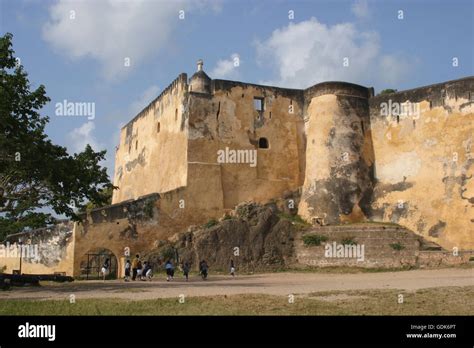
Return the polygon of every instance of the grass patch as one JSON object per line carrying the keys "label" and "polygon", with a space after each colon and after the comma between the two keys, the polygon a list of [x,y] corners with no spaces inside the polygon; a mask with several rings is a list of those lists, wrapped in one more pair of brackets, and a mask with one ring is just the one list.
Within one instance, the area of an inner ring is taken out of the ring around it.
{"label": "grass patch", "polygon": [[322,244],[320,243],[327,241],[328,239],[328,237],[323,235],[313,234],[307,234],[302,236],[303,243],[308,246],[318,246]]}
{"label": "grass patch", "polygon": [[[295,302],[290,304],[287,296],[259,295],[246,294],[242,295],[185,298],[185,303],[179,303],[178,298],[133,301],[117,299],[76,299],[76,303],[72,304],[67,300],[0,300],[0,315],[65,315],[69,316],[80,315],[304,315],[471,315],[474,311],[474,286],[423,289],[412,292],[397,290],[385,290],[332,291],[312,293],[308,295],[295,295]],[[404,304],[398,304],[398,294],[404,294]],[[323,298],[331,296],[336,300],[327,301]]]}
{"label": "grass patch", "polygon": [[296,214],[297,215],[286,214],[288,213],[286,213],[281,212],[277,214],[280,219],[288,220],[289,221],[301,228],[310,226],[312,225],[307,222],[300,216]]}

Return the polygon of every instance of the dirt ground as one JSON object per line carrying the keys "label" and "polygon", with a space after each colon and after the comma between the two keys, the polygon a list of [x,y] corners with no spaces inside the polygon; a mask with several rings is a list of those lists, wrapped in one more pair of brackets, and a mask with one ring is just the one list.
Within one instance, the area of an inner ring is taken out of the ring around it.
{"label": "dirt ground", "polygon": [[124,282],[123,280],[99,281],[77,281],[70,283],[45,283],[40,287],[16,287],[8,291],[0,291],[0,299],[68,299],[73,293],[77,299],[96,298],[118,298],[134,300],[140,300],[177,297],[183,295],[187,297],[246,294],[264,294],[273,295],[306,294],[325,291],[346,290],[389,289],[399,289],[407,291],[413,291],[426,288],[457,286],[474,286],[474,268],[464,269],[449,268],[435,270],[416,270],[393,272],[342,274],[301,273],[278,273],[236,276],[235,278],[225,275],[212,276],[205,282],[195,275],[187,282],[179,275],[172,281],[167,283],[163,274],[159,274],[151,281]]}

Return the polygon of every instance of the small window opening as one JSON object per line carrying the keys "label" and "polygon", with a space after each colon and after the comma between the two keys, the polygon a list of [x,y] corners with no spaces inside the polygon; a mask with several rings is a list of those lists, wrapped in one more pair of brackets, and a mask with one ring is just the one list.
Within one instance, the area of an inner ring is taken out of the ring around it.
{"label": "small window opening", "polygon": [[177,121],[178,117],[178,110],[176,107],[175,112],[175,121]]}
{"label": "small window opening", "polygon": [[272,113],[270,111],[269,113],[269,119],[273,118],[272,117]]}
{"label": "small window opening", "polygon": [[254,109],[258,111],[263,111],[264,107],[264,98],[262,98],[254,97]]}
{"label": "small window opening", "polygon": [[136,151],[138,148],[138,141],[137,139],[135,146]]}
{"label": "small window opening", "polygon": [[259,139],[259,148],[261,148],[265,149],[269,148],[269,144],[267,138],[262,137],[262,138]]}
{"label": "small window opening", "polygon": [[161,132],[160,131],[160,122],[158,122],[157,125],[157,133]]}
{"label": "small window opening", "polygon": [[398,124],[400,120],[400,116],[398,114],[396,117],[397,121],[397,125]]}

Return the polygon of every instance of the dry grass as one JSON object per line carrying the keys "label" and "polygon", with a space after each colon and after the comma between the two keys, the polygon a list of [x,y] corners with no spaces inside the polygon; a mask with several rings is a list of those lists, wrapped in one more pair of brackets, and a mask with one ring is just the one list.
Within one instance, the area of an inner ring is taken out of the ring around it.
{"label": "dry grass", "polygon": [[[61,300],[47,300],[43,301],[25,300],[0,300],[0,315],[164,315],[472,315],[474,311],[474,286],[467,287],[451,287],[424,289],[413,292],[407,292],[396,290],[373,290],[320,292],[307,295],[299,295],[295,294],[294,303],[289,303],[289,298],[285,296],[255,295],[241,295],[185,298],[185,303],[179,303],[178,299],[163,299],[136,301],[131,301],[116,299],[97,299],[77,300],[74,304]],[[398,294],[404,294],[404,304],[398,304]]]}

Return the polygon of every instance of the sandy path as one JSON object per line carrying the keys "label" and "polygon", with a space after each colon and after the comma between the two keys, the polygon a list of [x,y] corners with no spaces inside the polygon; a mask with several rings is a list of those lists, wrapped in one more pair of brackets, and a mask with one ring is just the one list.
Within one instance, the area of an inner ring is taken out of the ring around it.
{"label": "sandy path", "polygon": [[398,272],[374,273],[340,274],[304,273],[278,273],[238,276],[233,279],[229,276],[211,276],[206,282],[195,276],[187,283],[180,277],[169,283],[164,280],[164,275],[160,274],[151,282],[138,281],[134,282],[114,281],[84,281],[61,284],[46,284],[39,288],[30,287],[20,288],[16,287],[11,291],[0,291],[0,299],[68,299],[71,294],[75,295],[76,299],[87,298],[118,298],[138,300],[160,298],[177,297],[182,294],[187,297],[241,294],[269,294],[273,295],[306,294],[312,292],[335,290],[390,289],[414,290],[424,288],[454,286],[474,286],[474,269],[458,269],[452,268],[435,270],[417,270]]}

